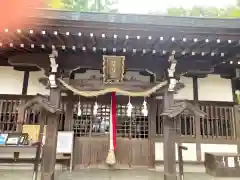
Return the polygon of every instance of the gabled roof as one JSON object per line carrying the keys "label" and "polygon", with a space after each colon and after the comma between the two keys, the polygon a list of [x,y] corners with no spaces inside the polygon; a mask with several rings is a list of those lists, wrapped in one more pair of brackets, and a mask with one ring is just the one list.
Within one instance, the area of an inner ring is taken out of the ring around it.
{"label": "gabled roof", "polygon": [[179,102],[174,104],[169,108],[165,110],[164,111],[161,115],[170,117],[171,118],[175,117],[181,113],[185,110],[187,110],[194,115],[197,115],[202,117],[206,115],[204,112],[200,110],[201,109],[188,102],[184,101],[183,102]]}
{"label": "gabled roof", "polygon": [[[181,82],[177,82],[175,86],[174,91],[173,93],[177,93],[177,92],[185,87],[184,83]],[[167,89],[169,88],[169,84],[168,83],[165,87],[159,90],[152,94],[154,96],[159,96],[163,94],[166,90]]]}
{"label": "gabled roof", "polygon": [[30,100],[26,103],[21,106],[24,110],[31,108],[35,106],[39,106],[39,107],[44,109],[46,111],[52,113],[61,113],[62,111],[62,110],[56,107],[50,103],[48,99],[44,96],[40,94],[37,94],[34,98]]}
{"label": "gabled roof", "polygon": [[234,108],[238,111],[240,112],[240,105],[235,105]]}

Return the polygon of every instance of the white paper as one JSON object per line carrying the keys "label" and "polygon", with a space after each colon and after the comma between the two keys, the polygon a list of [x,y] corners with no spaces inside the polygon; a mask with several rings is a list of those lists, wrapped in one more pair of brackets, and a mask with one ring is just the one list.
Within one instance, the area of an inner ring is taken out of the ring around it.
{"label": "white paper", "polygon": [[228,167],[235,167],[235,162],[234,157],[228,157]]}
{"label": "white paper", "polygon": [[58,132],[57,145],[57,153],[72,153],[73,149],[73,144],[74,132],[70,131],[60,131]]}

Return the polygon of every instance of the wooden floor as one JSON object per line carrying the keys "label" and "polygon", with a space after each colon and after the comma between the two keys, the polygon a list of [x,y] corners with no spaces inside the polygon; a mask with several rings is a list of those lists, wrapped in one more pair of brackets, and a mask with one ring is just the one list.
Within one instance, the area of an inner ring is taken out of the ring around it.
{"label": "wooden floor", "polygon": [[[56,176],[56,180],[100,180],[153,180],[163,180],[163,172],[145,170],[141,169],[135,170],[112,170],[110,171],[108,170],[90,169],[87,169],[76,172],[58,172]],[[32,172],[28,170],[0,170],[0,179],[7,180],[15,180],[13,179],[22,180],[31,180],[32,178]],[[185,178],[185,180],[217,180],[217,178],[214,178],[209,176],[204,173],[186,173]],[[235,180],[240,178],[221,178],[221,180]]]}

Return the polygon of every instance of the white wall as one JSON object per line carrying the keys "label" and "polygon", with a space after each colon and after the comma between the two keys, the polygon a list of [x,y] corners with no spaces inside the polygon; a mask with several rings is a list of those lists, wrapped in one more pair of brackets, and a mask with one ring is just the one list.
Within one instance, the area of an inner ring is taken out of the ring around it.
{"label": "white wall", "polygon": [[[201,144],[201,160],[204,161],[204,156],[205,152],[220,153],[237,153],[237,145],[219,144]],[[184,151],[183,152],[183,160],[187,161],[188,162],[192,162],[197,161],[196,144],[194,143],[182,143],[182,145],[187,147],[189,149]],[[163,149],[163,143],[161,142],[156,142],[155,145],[155,160],[158,161],[162,161],[164,160]],[[178,160],[177,144],[175,145],[176,153],[176,160]]]}
{"label": "white wall", "polygon": [[[1,87],[0,90],[0,94],[16,94],[18,95],[22,93],[23,82],[24,76],[24,72],[20,71],[16,71],[11,67],[7,67],[0,66],[0,83]],[[28,91],[27,94],[30,95],[34,95],[38,93],[45,94],[43,95],[47,95],[49,94],[49,90],[46,89],[43,85],[39,83],[38,79],[41,77],[44,77],[44,75],[43,71],[38,71],[36,72],[30,72],[29,77]]]}
{"label": "white wall", "polygon": [[[197,161],[196,150],[196,144],[194,143],[183,143],[181,144],[189,149],[185,151],[183,151],[183,160],[188,161]],[[155,145],[155,160],[158,161],[162,161],[164,160],[163,147],[163,143],[159,142],[156,142]],[[176,160],[178,160],[178,155],[177,144],[175,144],[175,150],[176,156]]]}
{"label": "white wall", "polygon": [[174,98],[180,100],[193,100],[193,82],[192,78],[190,78],[182,76],[181,78],[180,76],[180,82],[184,83],[185,87],[183,89],[179,90],[177,94],[174,95]]}
{"label": "white wall", "polygon": [[20,94],[22,93],[23,81],[24,76],[24,72],[15,71],[12,67],[6,67],[0,66],[0,94]]}
{"label": "white wall", "polygon": [[203,162],[205,159],[205,155],[204,157],[205,152],[209,152],[212,153],[210,152],[215,153],[213,152],[222,153],[238,153],[238,150],[237,145],[233,145],[223,144],[225,145],[219,144],[201,144],[201,154],[202,152],[201,158]]}
{"label": "white wall", "polygon": [[[198,79],[198,84],[199,100],[206,101],[233,101],[231,84],[231,80],[227,79],[224,79],[217,75],[210,75],[206,78]],[[2,85],[0,89],[0,94],[21,94],[22,89],[24,72],[15,71],[12,67],[0,67],[0,84]],[[40,93],[45,95],[49,95],[49,91],[43,85],[39,83],[38,79],[45,76],[42,70],[37,72],[30,72],[29,78],[28,91],[27,95],[34,95]],[[193,100],[193,87],[192,78],[182,77],[180,81],[185,84],[185,88],[181,89],[175,96],[176,99],[184,99]],[[129,72],[125,75],[128,77],[134,76],[138,80],[140,79],[148,82],[149,78],[141,76],[137,73]],[[82,73],[79,77],[83,78],[87,78],[93,74],[99,75],[99,71],[90,71],[83,76]]]}
{"label": "white wall", "polygon": [[198,79],[198,92],[199,100],[206,101],[233,101],[232,91],[231,80],[229,79],[224,79],[217,75],[210,75],[206,78],[204,78]]}
{"label": "white wall", "polygon": [[44,72],[42,71],[38,71],[36,72],[30,72],[29,77],[29,81],[28,86],[27,95],[36,95],[38,93],[45,95],[49,95],[50,91],[46,89],[44,85],[43,85],[39,82],[39,78],[44,77]]}

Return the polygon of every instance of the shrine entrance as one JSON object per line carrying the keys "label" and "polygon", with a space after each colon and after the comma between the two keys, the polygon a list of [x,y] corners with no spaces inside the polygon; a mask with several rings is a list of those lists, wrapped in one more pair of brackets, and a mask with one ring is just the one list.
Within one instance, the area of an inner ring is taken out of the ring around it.
{"label": "shrine entrance", "polygon": [[[109,148],[109,139],[110,117],[110,96],[105,95],[96,99],[93,98],[89,99],[81,100],[81,115],[78,117],[78,104],[75,102],[73,128],[76,137],[75,148],[75,161],[74,163],[76,168],[81,167],[98,167],[102,165],[104,167]],[[144,117],[141,112],[143,98],[132,98],[133,109],[130,118],[127,114],[128,97],[117,96],[117,109],[116,138],[116,166],[120,168],[129,168],[138,166],[147,167],[149,163],[149,136],[148,117]],[[97,114],[93,115],[94,104],[97,100],[98,106]]]}

